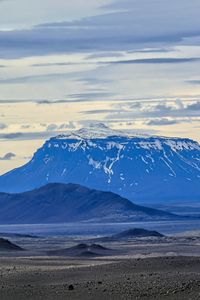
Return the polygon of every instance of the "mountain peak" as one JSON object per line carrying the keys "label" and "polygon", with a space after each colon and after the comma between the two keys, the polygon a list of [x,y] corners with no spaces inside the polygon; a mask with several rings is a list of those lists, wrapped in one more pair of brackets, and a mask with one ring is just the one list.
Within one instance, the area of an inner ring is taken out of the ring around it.
{"label": "mountain peak", "polygon": [[138,134],[131,130],[127,130],[123,129],[119,130],[111,128],[102,123],[92,123],[86,127],[61,135],[52,138],[46,143],[50,142],[49,147],[51,147],[51,142],[55,143],[57,148],[57,143],[66,141],[69,144],[71,140],[76,140],[79,141],[75,145],[73,141],[72,145],[76,148],[81,145],[79,143],[81,141],[85,144],[81,147],[87,147],[87,143],[90,140],[102,140],[107,141],[107,146],[110,147],[110,142],[115,144],[123,148],[125,144],[130,142],[130,140],[134,141],[134,145],[138,144],[138,147],[145,149],[152,149],[162,151],[164,150],[165,146],[169,147],[172,151],[187,150],[200,150],[200,146],[198,142],[195,141],[188,138],[169,137],[159,136],[152,136],[145,134]]}
{"label": "mountain peak", "polygon": [[89,139],[102,138],[106,138],[110,136],[127,136],[127,132],[124,130],[118,130],[112,129],[104,124],[105,123],[91,123],[91,124],[78,130],[73,131],[66,134],[57,136],[56,139]]}
{"label": "mountain peak", "polygon": [[114,129],[107,126],[103,123],[92,123],[84,127],[74,131],[69,131],[65,134],[62,134],[51,138],[51,140],[78,140],[101,139],[105,139],[113,137],[130,139],[134,138],[144,140],[144,143],[148,142],[148,145],[150,141],[156,148],[160,148],[164,142],[173,148],[176,147],[181,148],[185,148],[187,149],[191,147],[200,150],[199,144],[195,141],[188,138],[172,137],[161,136],[153,135],[152,136],[144,133],[138,133],[134,130],[122,129]]}
{"label": "mountain peak", "polygon": [[144,133],[140,133],[140,134],[134,130],[122,129],[114,129],[109,127],[103,123],[90,123],[90,124],[80,129],[73,131],[68,131],[67,133],[59,135],[53,138],[54,139],[74,139],[78,140],[93,139],[102,139],[110,137],[115,137],[113,136],[119,137],[134,138],[132,137],[148,138],[151,136],[149,135]]}

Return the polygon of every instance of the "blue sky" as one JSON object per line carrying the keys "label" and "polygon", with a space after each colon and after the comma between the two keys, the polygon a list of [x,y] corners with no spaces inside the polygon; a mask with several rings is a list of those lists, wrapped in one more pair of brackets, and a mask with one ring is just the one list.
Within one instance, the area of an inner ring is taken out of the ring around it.
{"label": "blue sky", "polygon": [[172,1],[160,0],[76,0],[72,1],[56,0],[0,0],[0,174],[27,161],[35,150],[41,145],[46,138],[61,132],[77,129],[92,122],[102,121],[114,128],[127,128],[139,132],[159,135],[189,137],[200,141],[200,73],[200,20],[199,16],[200,6],[199,0],[176,0]]}

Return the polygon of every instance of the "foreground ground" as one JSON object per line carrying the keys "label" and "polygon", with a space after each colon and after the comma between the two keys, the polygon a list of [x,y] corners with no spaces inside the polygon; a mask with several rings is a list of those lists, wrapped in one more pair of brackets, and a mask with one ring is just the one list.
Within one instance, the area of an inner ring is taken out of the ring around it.
{"label": "foreground ground", "polygon": [[[0,251],[0,300],[97,300],[122,300],[135,300],[139,299],[150,300],[170,299],[175,300],[200,300],[200,238],[199,233],[194,235],[190,234],[184,236],[148,237],[117,240],[93,239],[60,236],[48,237],[37,237],[17,236],[10,237],[11,241],[23,248],[26,251]],[[89,249],[83,248],[83,243],[91,244],[95,243],[95,247]]]}
{"label": "foreground ground", "polygon": [[28,299],[41,300],[73,299],[89,300],[100,299],[153,299],[196,300],[200,299],[200,258],[196,257],[163,257],[139,259],[126,259],[122,260],[114,259],[89,259],[75,260],[67,258],[43,257],[14,258],[8,257],[1,257],[0,264],[0,299],[5,300],[23,300]]}

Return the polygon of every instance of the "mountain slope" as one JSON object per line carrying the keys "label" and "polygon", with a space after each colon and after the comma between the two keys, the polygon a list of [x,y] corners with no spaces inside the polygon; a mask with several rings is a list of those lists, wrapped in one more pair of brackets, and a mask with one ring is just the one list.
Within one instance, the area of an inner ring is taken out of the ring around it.
{"label": "mountain slope", "polygon": [[0,177],[0,191],[13,193],[26,191],[34,189],[49,183],[75,183],[95,189],[114,192],[133,201],[146,203],[150,202],[155,203],[161,203],[166,201],[197,201],[200,197],[200,145],[196,142],[189,139],[157,137],[141,136],[133,136],[122,131],[118,132],[101,125],[97,128],[93,127],[87,129],[83,129],[70,134],[56,137],[49,140],[35,153],[31,161],[25,165]]}
{"label": "mountain slope", "polygon": [[131,221],[162,220],[177,219],[175,215],[161,211],[141,206],[136,205],[128,200],[123,198],[118,195],[108,192],[104,192],[93,190],[74,184],[49,184],[36,190],[20,194],[0,194],[0,224],[47,223],[57,223],[83,221],[106,222]]}

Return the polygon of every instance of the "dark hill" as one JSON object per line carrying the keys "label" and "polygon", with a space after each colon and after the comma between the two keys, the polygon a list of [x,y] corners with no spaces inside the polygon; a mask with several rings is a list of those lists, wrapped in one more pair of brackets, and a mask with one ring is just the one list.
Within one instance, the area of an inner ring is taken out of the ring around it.
{"label": "dark hill", "polygon": [[137,238],[145,238],[152,237],[156,237],[160,238],[165,236],[164,235],[156,231],[152,231],[140,228],[136,228],[132,229],[126,230],[117,234],[115,234],[111,236],[107,236],[94,239],[93,239],[89,241],[98,242],[108,242],[125,240]]}
{"label": "dark hill", "polygon": [[135,229],[130,229],[122,232],[113,236],[115,238],[127,238],[144,237],[163,237],[165,236],[160,233],[156,231],[151,231],[139,228],[133,228]]}
{"label": "dark hill", "polygon": [[0,224],[20,224],[28,223],[32,224],[39,223],[52,223],[75,222],[81,221],[100,222],[114,222],[164,220],[169,220],[178,218],[177,216],[169,213],[158,210],[136,205],[128,200],[110,192],[104,192],[90,189],[74,184],[56,184],[50,184],[32,191],[19,194],[10,194],[0,193]]}
{"label": "dark hill", "polygon": [[20,247],[12,243],[8,240],[3,238],[0,238],[0,251],[20,251],[24,250]]}
{"label": "dark hill", "polygon": [[109,249],[97,244],[79,244],[75,246],[69,248],[56,250],[50,251],[47,253],[48,255],[65,256],[69,256],[73,257],[78,256],[88,257],[103,256],[111,255],[115,253],[116,253],[116,251],[111,249]]}

